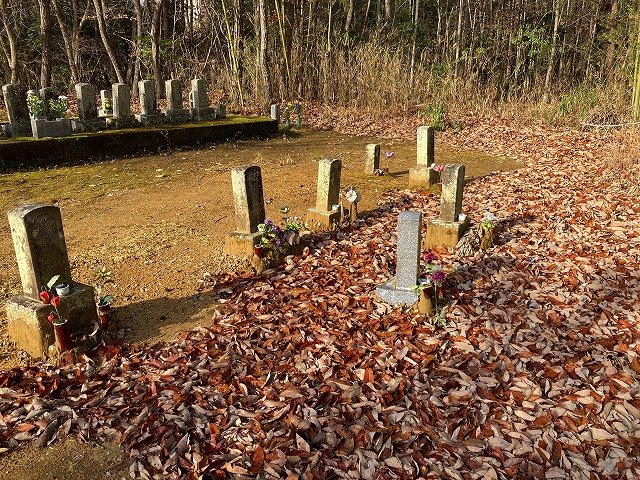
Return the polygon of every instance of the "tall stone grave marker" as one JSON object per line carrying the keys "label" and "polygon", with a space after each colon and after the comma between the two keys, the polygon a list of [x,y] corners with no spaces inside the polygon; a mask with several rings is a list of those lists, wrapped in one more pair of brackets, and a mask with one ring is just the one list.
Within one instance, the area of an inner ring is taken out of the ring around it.
{"label": "tall stone grave marker", "polygon": [[470,220],[465,216],[460,220],[462,204],[465,170],[464,165],[456,164],[446,165],[442,173],[442,183],[441,206],[440,214],[439,218],[431,221],[427,225],[425,244],[427,248],[438,246],[455,247],[458,242],[470,224]]}
{"label": "tall stone grave marker", "polygon": [[101,103],[101,109],[98,110],[98,115],[102,117],[112,115],[113,111],[112,94],[111,90],[104,89],[100,91]]}
{"label": "tall stone grave marker", "polygon": [[75,85],[75,89],[77,98],[78,114],[79,119],[84,122],[92,122],[97,120],[96,95],[96,90],[93,85],[86,83],[79,83]]}
{"label": "tall stone grave marker", "polygon": [[319,160],[318,169],[318,178],[316,206],[307,210],[307,221],[312,224],[319,224],[325,227],[332,227],[335,223],[339,221],[341,214],[339,204],[341,168],[342,162],[337,159],[325,159]]}
{"label": "tall stone grave marker", "polygon": [[130,89],[128,85],[123,83],[112,84],[112,106],[113,112],[112,117],[107,118],[107,126],[114,126],[117,128],[132,126],[134,123],[134,119],[131,115],[130,100]]}
{"label": "tall stone grave marker", "polygon": [[183,122],[191,121],[191,111],[183,108],[182,93],[181,83],[179,79],[170,79],[165,82],[165,89],[167,100],[167,109],[163,111],[164,114],[167,121],[176,123]]}
{"label": "tall stone grave marker", "polygon": [[404,211],[399,214],[398,221],[397,254],[396,276],[376,289],[376,295],[385,302],[395,305],[403,304],[410,306],[417,302],[420,295],[413,290],[418,282],[422,231],[422,213],[414,211]]}
{"label": "tall stone grave marker", "polygon": [[213,108],[209,107],[209,102],[206,81],[203,79],[193,79],[191,83],[191,90],[189,94],[189,99],[192,119],[195,121],[199,121],[212,120],[215,116],[215,112]]}
{"label": "tall stone grave marker", "polygon": [[10,124],[2,124],[2,130],[5,136],[32,136],[29,112],[26,100],[26,96],[22,87],[18,84],[7,84],[2,87],[2,90]]}
{"label": "tall stone grave marker", "polygon": [[97,318],[93,287],[73,282],[67,252],[60,211],[58,207],[37,203],[21,205],[10,211],[8,216],[24,294],[8,298],[6,303],[9,335],[19,348],[36,357],[45,356],[49,345],[54,343],[53,327],[47,322],[47,317],[52,310],[52,306],[43,304],[39,299],[40,288],[46,285],[53,276],[60,275],[59,283],[69,283],[71,288],[69,294],[65,296],[59,309],[62,315],[69,320],[69,325],[72,333],[77,333],[92,327]]}
{"label": "tall stone grave marker", "polygon": [[140,103],[141,113],[134,116],[139,123],[145,125],[161,123],[163,119],[163,115],[158,111],[155,87],[155,81],[151,80],[143,80],[138,82],[139,99]]}
{"label": "tall stone grave marker", "polygon": [[380,168],[380,144],[368,144],[366,147],[366,151],[365,174],[372,174]]}
{"label": "tall stone grave marker", "polygon": [[280,122],[280,105],[278,104],[272,104],[271,107],[271,118],[277,121],[279,126]]}
{"label": "tall stone grave marker", "polygon": [[256,227],[265,220],[264,199],[260,166],[238,166],[233,168],[231,173],[236,223],[236,231],[229,232],[225,238],[224,253],[239,256],[252,256],[254,247],[260,242],[261,234]]}
{"label": "tall stone grave marker", "polygon": [[437,184],[440,178],[439,173],[431,168],[435,158],[434,151],[435,136],[433,127],[429,126],[422,126],[417,129],[417,166],[410,169],[409,176],[409,187],[428,187]]}

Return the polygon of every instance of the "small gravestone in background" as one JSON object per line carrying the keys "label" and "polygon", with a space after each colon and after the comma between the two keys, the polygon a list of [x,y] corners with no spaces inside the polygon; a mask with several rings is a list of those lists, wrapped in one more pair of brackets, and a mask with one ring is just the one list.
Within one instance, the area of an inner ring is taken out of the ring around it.
{"label": "small gravestone in background", "polygon": [[278,104],[272,104],[271,107],[271,118],[275,120],[280,124],[280,105]]}
{"label": "small gravestone in background", "polygon": [[204,79],[193,79],[191,83],[191,90],[189,94],[189,100],[192,120],[197,121],[213,120],[215,116],[215,112],[213,108],[209,107],[209,101],[206,82]]}
{"label": "small gravestone in background", "polygon": [[156,124],[161,123],[163,119],[163,116],[158,109],[157,104],[155,86],[155,82],[152,80],[143,80],[138,82],[139,99],[140,103],[141,113],[134,116],[136,120],[143,125]]}
{"label": "small gravestone in background", "polygon": [[130,89],[128,85],[123,83],[112,84],[112,108],[113,110],[112,117],[106,118],[107,126],[114,126],[115,128],[119,128],[133,126],[135,121],[131,115],[130,98]]}
{"label": "small gravestone in background", "polygon": [[376,289],[376,295],[385,302],[395,305],[403,304],[410,306],[418,301],[419,294],[414,290],[418,282],[421,246],[422,224],[422,213],[414,211],[404,211],[399,214],[398,221],[397,248],[396,276]]}
{"label": "small gravestone in background", "polygon": [[442,175],[441,209],[439,218],[431,221],[427,225],[427,229],[425,241],[425,246],[428,248],[436,246],[455,247],[462,236],[470,224],[470,219],[461,214],[465,171],[464,165],[456,164],[445,166]]}
{"label": "small gravestone in background", "polygon": [[76,333],[89,329],[97,322],[97,315],[93,287],[73,282],[67,252],[63,230],[60,209],[54,206],[37,203],[18,206],[8,213],[8,217],[24,294],[8,298],[6,302],[8,334],[18,347],[34,357],[46,356],[47,349],[54,341],[53,329],[47,320],[52,307],[42,303],[39,298],[40,289],[55,275],[60,275],[59,283],[69,283],[71,288],[69,294],[65,296],[59,309],[63,316],[68,319],[71,332]]}
{"label": "small gravestone in background", "polygon": [[107,123],[102,119],[98,119],[98,111],[96,105],[96,90],[93,85],[86,83],[80,83],[75,85],[75,89],[76,93],[78,110],[78,121],[72,121],[74,131],[83,131],[89,127],[90,129],[105,128]]}
{"label": "small gravestone in background", "polygon": [[225,119],[226,117],[226,104],[225,104],[221,102],[217,102],[216,104],[215,111],[215,115],[216,119]]}
{"label": "small gravestone in background", "polygon": [[417,166],[410,169],[409,174],[409,187],[427,187],[435,185],[439,182],[440,174],[431,167],[434,163],[435,156],[434,151],[435,136],[433,127],[429,126],[422,126],[417,129]]}
{"label": "small gravestone in background", "polygon": [[112,115],[113,111],[112,94],[111,90],[104,89],[100,91],[101,103],[101,109],[98,110],[98,115],[102,117]]}
{"label": "small gravestone in background", "polygon": [[380,144],[368,144],[366,147],[366,151],[365,174],[374,174],[376,170],[380,168]]}
{"label": "small gravestone in background", "polygon": [[190,110],[183,108],[182,91],[181,83],[179,79],[170,79],[165,82],[165,89],[167,100],[167,109],[163,111],[164,114],[167,121],[176,123],[183,122],[191,121],[191,114]]}
{"label": "small gravestone in background", "polygon": [[251,257],[254,253],[254,246],[260,243],[261,234],[258,230],[258,224],[262,223],[265,218],[264,201],[261,171],[259,166],[238,166],[233,168],[231,172],[235,214],[236,220],[236,231],[229,232],[225,238],[224,253],[232,255]]}
{"label": "small gravestone in background", "polygon": [[2,87],[3,94],[9,120],[9,124],[3,124],[2,127],[3,134],[6,136],[32,136],[30,117],[25,94],[23,88],[18,84],[7,84]]}
{"label": "small gravestone in background", "polygon": [[318,178],[316,206],[307,210],[307,221],[314,226],[314,224],[326,227],[331,227],[340,220],[341,216],[339,201],[341,171],[342,161],[337,159],[321,159],[318,165]]}

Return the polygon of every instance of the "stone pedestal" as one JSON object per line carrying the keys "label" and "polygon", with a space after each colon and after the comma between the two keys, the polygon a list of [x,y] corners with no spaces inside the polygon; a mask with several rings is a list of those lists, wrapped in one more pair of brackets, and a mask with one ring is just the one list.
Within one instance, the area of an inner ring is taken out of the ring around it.
{"label": "stone pedestal", "polygon": [[225,241],[223,251],[225,254],[242,257],[250,257],[254,255],[254,246],[259,245],[261,241],[262,236],[261,232],[251,233],[243,233],[234,231],[228,233],[225,237]]}
{"label": "stone pedestal", "polygon": [[167,122],[175,123],[188,122],[192,119],[191,115],[191,111],[187,109],[168,109],[163,111],[165,118]]}
{"label": "stone pedestal", "polygon": [[193,121],[204,121],[213,120],[215,117],[215,112],[213,108],[209,107],[202,108],[190,108],[190,115]]}
{"label": "stone pedestal", "polygon": [[307,210],[306,219],[305,219],[308,224],[313,226],[315,225],[319,225],[323,227],[331,228],[340,221],[340,210],[331,210],[327,211],[323,210],[319,210],[315,208],[311,208]]}
{"label": "stone pedestal", "polygon": [[437,184],[440,180],[440,173],[429,167],[420,165],[409,169],[409,188],[426,188]]}
{"label": "stone pedestal", "polygon": [[463,221],[449,222],[437,219],[428,222],[424,244],[425,248],[430,248],[438,246],[443,246],[449,248],[455,248],[455,247],[470,225],[470,219],[468,217]]}
{"label": "stone pedestal", "polygon": [[160,113],[155,114],[135,114],[134,117],[136,121],[143,125],[153,125],[163,123],[164,119],[164,115]]}
{"label": "stone pedestal", "polygon": [[[47,305],[25,295],[18,295],[7,299],[6,303],[7,321],[7,329],[9,336],[19,349],[23,350],[33,357],[46,357],[48,347],[56,342],[52,326],[46,319],[53,309],[51,305]],[[89,333],[98,320],[94,297],[94,291],[93,287],[72,282],[70,293],[63,297],[59,310],[62,316],[69,319],[70,334]]]}
{"label": "stone pedestal", "polygon": [[31,121],[32,136],[35,138],[52,137],[62,137],[71,135],[72,131],[72,124],[70,119],[61,119],[49,121],[47,120],[35,119]]}

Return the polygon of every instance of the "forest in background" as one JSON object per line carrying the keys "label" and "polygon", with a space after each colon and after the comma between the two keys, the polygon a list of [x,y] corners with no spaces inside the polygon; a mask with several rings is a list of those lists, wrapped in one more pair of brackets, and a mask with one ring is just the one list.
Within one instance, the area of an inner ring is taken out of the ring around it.
{"label": "forest in background", "polygon": [[214,89],[223,90],[231,109],[266,105],[271,101],[299,99],[375,111],[411,111],[436,116],[453,107],[492,108],[508,102],[535,105],[534,112],[551,122],[575,122],[617,123],[637,119],[640,100],[640,36],[639,17],[640,3],[617,0],[0,0],[0,66],[3,83],[18,82],[31,89],[51,85],[68,92],[76,82],[89,82],[103,89],[116,82],[129,83],[136,93],[138,79],[155,79],[160,97],[166,78],[181,78],[184,83],[197,76],[206,78]]}

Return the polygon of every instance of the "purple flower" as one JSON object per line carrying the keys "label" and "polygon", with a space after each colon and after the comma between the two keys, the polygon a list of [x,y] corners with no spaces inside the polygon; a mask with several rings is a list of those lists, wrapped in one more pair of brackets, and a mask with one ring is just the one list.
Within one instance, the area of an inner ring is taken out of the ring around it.
{"label": "purple flower", "polygon": [[280,240],[276,240],[275,244],[276,244],[277,247],[281,247],[282,245]]}
{"label": "purple flower", "polygon": [[388,158],[392,157],[394,154],[394,152],[385,152],[387,157]]}
{"label": "purple flower", "polygon": [[444,272],[440,270],[433,273],[430,277],[433,283],[439,286],[441,286],[446,280],[447,274]]}
{"label": "purple flower", "polygon": [[430,263],[431,263],[439,258],[434,254],[431,252],[429,252],[425,254],[423,258],[425,262]]}

